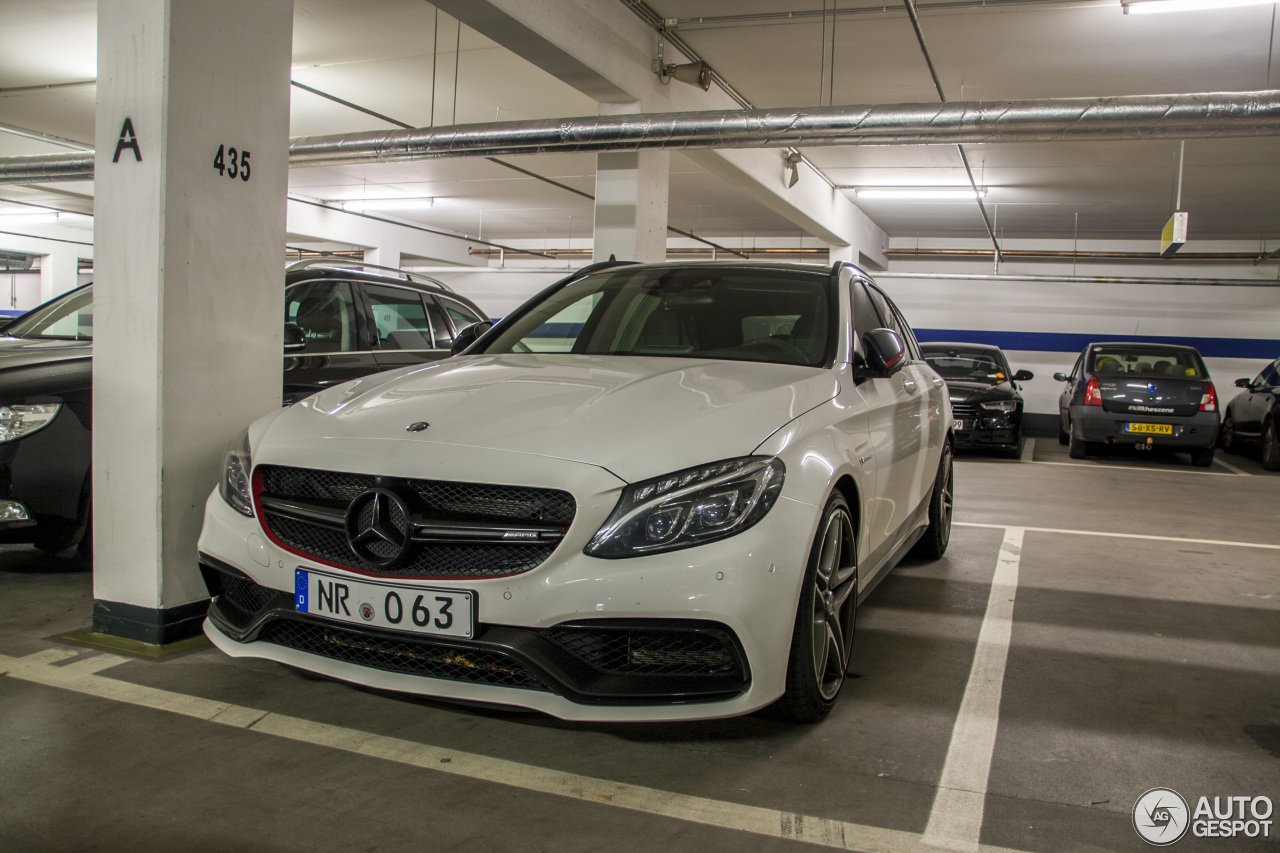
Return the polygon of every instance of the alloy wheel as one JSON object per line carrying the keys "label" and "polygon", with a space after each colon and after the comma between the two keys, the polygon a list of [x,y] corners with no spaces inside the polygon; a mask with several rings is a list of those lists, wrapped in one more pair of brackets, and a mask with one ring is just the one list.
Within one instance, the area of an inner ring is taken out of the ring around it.
{"label": "alloy wheel", "polygon": [[839,691],[847,669],[852,640],[856,607],[856,579],[857,573],[855,539],[849,514],[841,507],[829,516],[822,538],[814,580],[811,653],[813,671],[819,692],[824,700],[832,701]]}

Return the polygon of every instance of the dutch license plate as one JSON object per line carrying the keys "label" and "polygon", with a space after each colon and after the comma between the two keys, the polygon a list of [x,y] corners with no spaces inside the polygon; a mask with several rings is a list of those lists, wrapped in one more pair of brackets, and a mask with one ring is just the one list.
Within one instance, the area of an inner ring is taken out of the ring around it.
{"label": "dutch license plate", "polygon": [[297,568],[295,574],[295,606],[297,611],[349,623],[426,634],[470,638],[474,635],[477,598],[475,592],[404,586],[376,581],[354,580]]}
{"label": "dutch license plate", "polygon": [[1125,423],[1124,430],[1129,433],[1172,435],[1173,431],[1172,425],[1166,424],[1140,423]]}

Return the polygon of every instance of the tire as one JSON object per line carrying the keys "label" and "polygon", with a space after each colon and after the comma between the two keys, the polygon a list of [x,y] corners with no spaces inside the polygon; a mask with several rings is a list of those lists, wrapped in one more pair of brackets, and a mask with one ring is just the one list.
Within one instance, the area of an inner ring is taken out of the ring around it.
{"label": "tire", "polygon": [[1224,453],[1233,454],[1238,450],[1238,441],[1235,434],[1234,423],[1234,419],[1231,414],[1227,414],[1222,423],[1219,435],[1219,443]]}
{"label": "tire", "polygon": [[775,705],[780,716],[793,722],[810,723],[823,719],[834,706],[846,675],[856,621],[858,567],[856,539],[852,517],[848,504],[842,495],[834,493],[827,501],[807,562],[799,600],[788,662],[785,692]]}
{"label": "tire", "polygon": [[1192,450],[1191,455],[1192,464],[1197,467],[1207,468],[1211,466],[1214,460],[1215,454],[1215,448],[1211,446],[1207,448],[1197,448]]}
{"label": "tire", "polygon": [[941,558],[945,553],[949,544],[954,502],[953,453],[952,447],[948,443],[944,448],[928,509],[929,524],[924,534],[912,549],[912,553],[925,559],[934,560]]}
{"label": "tire", "polygon": [[1082,438],[1078,438],[1072,429],[1069,438],[1069,457],[1073,459],[1084,459],[1087,455],[1087,444]]}
{"label": "tire", "polygon": [[1015,441],[1013,445],[1002,449],[1002,455],[1006,458],[1017,460],[1021,458],[1023,446],[1023,437],[1020,431],[1016,437]]}
{"label": "tire", "polygon": [[1272,471],[1280,471],[1280,435],[1277,430],[1274,418],[1265,422],[1262,434],[1262,464],[1265,470]]}

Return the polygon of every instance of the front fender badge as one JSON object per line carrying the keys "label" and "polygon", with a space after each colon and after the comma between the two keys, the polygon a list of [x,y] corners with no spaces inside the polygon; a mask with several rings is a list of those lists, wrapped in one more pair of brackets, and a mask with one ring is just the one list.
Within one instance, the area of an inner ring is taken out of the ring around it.
{"label": "front fender badge", "polygon": [[420,421],[409,424],[406,428],[406,431],[413,432],[419,432],[424,431],[430,427],[429,423],[424,421]]}

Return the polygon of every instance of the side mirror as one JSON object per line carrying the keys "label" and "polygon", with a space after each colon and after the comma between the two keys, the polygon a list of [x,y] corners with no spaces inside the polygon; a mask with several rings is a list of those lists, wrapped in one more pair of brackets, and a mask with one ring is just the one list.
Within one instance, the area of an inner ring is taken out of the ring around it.
{"label": "side mirror", "polygon": [[1012,377],[1014,381],[1021,382],[1032,380],[1034,378],[1034,374],[1030,371],[1025,369],[1020,369]]}
{"label": "side mirror", "polygon": [[1069,381],[1069,377],[1068,374],[1061,372],[1057,372],[1053,374],[1054,380],[1061,382]]}
{"label": "side mirror", "polygon": [[286,322],[284,328],[284,352],[288,353],[295,352],[300,352],[306,349],[306,340],[304,331],[298,324]]}
{"label": "side mirror", "polygon": [[478,338],[493,327],[495,323],[486,320],[472,324],[461,329],[455,338],[450,350],[450,355],[457,355],[461,353],[474,343]]}
{"label": "side mirror", "polygon": [[1240,388],[1251,388],[1251,380],[1247,378],[1240,378],[1235,380],[1234,385]]}
{"label": "side mirror", "polygon": [[863,335],[863,341],[869,367],[876,375],[889,376],[907,362],[907,352],[900,337],[895,331],[885,328],[876,328]]}

